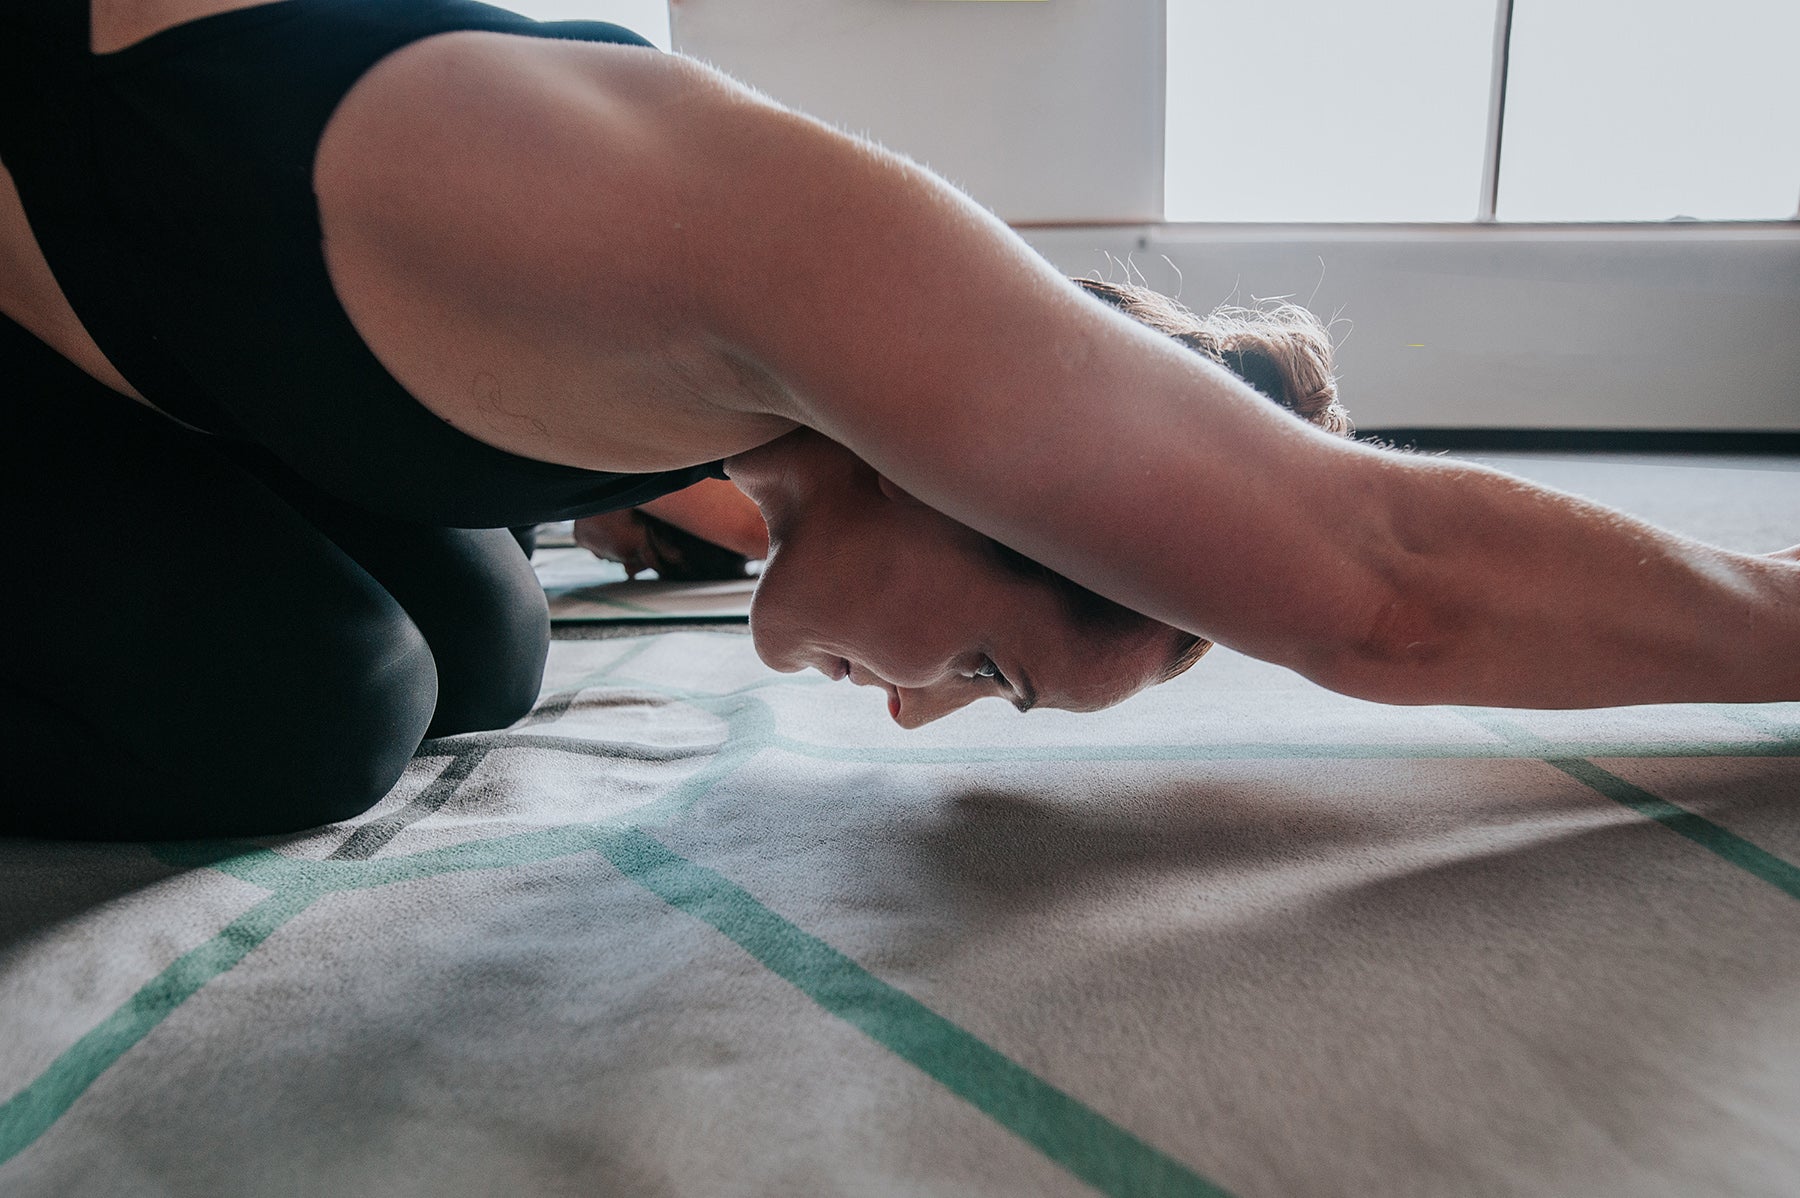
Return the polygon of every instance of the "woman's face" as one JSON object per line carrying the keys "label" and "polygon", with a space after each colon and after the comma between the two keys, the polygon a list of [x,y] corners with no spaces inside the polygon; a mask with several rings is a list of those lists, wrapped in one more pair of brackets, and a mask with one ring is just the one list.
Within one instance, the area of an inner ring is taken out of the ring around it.
{"label": "woman's face", "polygon": [[925,506],[889,484],[849,451],[812,430],[802,429],[729,460],[726,471],[762,510],[770,532],[770,552],[752,604],[751,625],[758,654],[772,668],[787,672],[809,668],[887,691],[890,715],[905,728],[918,727],[980,698],[994,695],[1017,705],[1093,710],[1119,702],[1160,678],[1180,634],[1149,619],[1098,634],[1076,626],[1051,584],[1009,570],[982,535]]}

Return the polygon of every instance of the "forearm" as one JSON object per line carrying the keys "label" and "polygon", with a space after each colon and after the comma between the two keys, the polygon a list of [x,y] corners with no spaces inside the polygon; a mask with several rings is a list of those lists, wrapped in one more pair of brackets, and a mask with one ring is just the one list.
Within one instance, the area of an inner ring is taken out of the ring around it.
{"label": "forearm", "polygon": [[1594,504],[1483,468],[1438,460],[1396,459],[1381,464],[1380,519],[1392,530],[1375,570],[1390,596],[1368,632],[1322,681],[1353,694],[1393,702],[1450,702],[1535,707],[1576,707],[1676,701],[1800,700],[1800,561],[1735,553],[1687,539]]}
{"label": "forearm", "polygon": [[718,479],[709,479],[642,505],[642,510],[696,536],[753,560],[763,559],[768,553],[768,531],[759,510],[732,482]]}

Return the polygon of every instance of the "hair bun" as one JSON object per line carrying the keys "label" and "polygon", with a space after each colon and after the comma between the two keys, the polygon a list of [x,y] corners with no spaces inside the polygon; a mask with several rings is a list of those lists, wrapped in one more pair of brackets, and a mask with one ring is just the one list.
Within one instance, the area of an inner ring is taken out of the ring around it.
{"label": "hair bun", "polygon": [[1142,287],[1079,278],[1072,280],[1090,294],[1227,368],[1260,393],[1308,422],[1337,435],[1350,436],[1354,427],[1337,394],[1332,348],[1326,327],[1311,311],[1291,303],[1270,302],[1251,307],[1220,305],[1203,318],[1169,296]]}

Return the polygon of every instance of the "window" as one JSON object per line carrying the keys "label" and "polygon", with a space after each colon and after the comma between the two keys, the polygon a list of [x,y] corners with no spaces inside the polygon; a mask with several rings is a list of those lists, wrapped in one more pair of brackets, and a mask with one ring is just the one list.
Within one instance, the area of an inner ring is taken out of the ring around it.
{"label": "window", "polygon": [[670,19],[666,0],[497,0],[500,6],[540,20],[558,20],[573,19],[606,21],[621,25],[637,33],[666,51],[670,48]]}
{"label": "window", "polygon": [[[1357,4],[1318,0],[1231,4],[1216,0],[1168,0],[1168,93],[1165,205],[1166,219],[1218,221],[1468,221],[1482,214],[1498,0],[1394,0]],[[1511,221],[1624,221],[1784,219],[1800,206],[1800,106],[1794,102],[1800,2],[1780,0],[1512,0],[1495,216]]]}
{"label": "window", "polygon": [[1800,99],[1796,99],[1796,47],[1800,45],[1800,2],[1778,0],[1515,0],[1497,214],[1503,220],[1546,221],[1786,218],[1800,205]]}
{"label": "window", "polygon": [[1475,216],[1482,184],[1495,19],[1493,0],[1385,0],[1381,3],[1344,3],[1340,0],[1266,0],[1256,3],[1223,3],[1218,0],[1167,0],[1168,87],[1165,164],[1165,218],[1174,221],[1466,221]]}

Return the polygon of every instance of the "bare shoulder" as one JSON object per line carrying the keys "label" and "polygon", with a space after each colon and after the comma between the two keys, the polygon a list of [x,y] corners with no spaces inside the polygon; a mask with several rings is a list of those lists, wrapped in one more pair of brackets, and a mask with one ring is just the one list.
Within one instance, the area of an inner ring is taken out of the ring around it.
{"label": "bare shoulder", "polygon": [[772,384],[748,362],[707,336],[688,297],[693,265],[671,197],[680,187],[680,153],[668,136],[687,65],[646,48],[460,31],[431,37],[382,59],[348,93],[326,129],[315,164],[315,181],[332,280],[351,319],[384,365],[428,408],[463,431],[514,453],[596,469],[654,470],[727,455],[787,431],[755,397]]}
{"label": "bare shoulder", "polygon": [[261,6],[281,0],[91,0],[90,14],[91,48],[97,53],[112,53],[173,26],[235,10]]}

